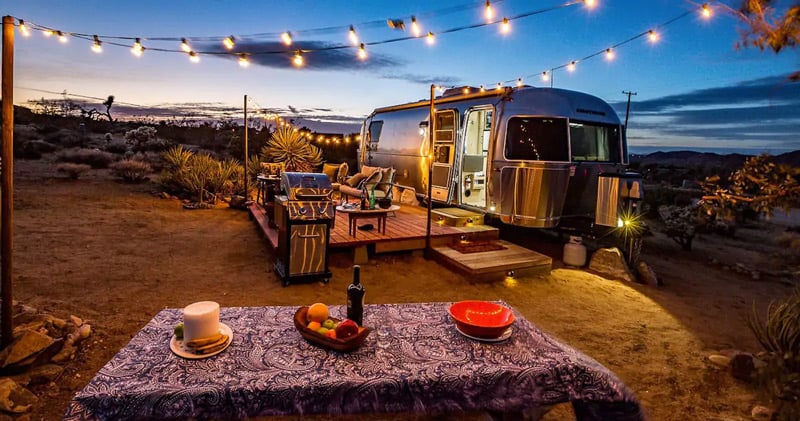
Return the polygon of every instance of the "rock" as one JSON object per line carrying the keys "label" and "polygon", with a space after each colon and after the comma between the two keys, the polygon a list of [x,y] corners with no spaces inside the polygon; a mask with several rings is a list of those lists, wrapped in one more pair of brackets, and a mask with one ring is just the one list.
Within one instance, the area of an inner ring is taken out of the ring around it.
{"label": "rock", "polygon": [[36,396],[28,390],[20,386],[15,382],[8,378],[0,378],[0,409],[7,412],[18,413],[23,413],[29,411],[38,400]]}
{"label": "rock", "polygon": [[89,337],[91,333],[91,325],[87,324],[84,324],[78,328],[78,332],[80,336],[80,339],[84,339]]}
{"label": "rock", "polygon": [[172,197],[169,193],[165,192],[162,192],[160,195],[161,198],[164,199],[171,199]]}
{"label": "rock", "polygon": [[11,350],[3,363],[3,367],[15,364],[31,357],[46,349],[54,342],[53,338],[35,331],[27,331],[18,339],[11,344]]}
{"label": "rock", "polygon": [[29,381],[32,385],[49,383],[55,381],[64,372],[64,368],[55,364],[46,364],[41,366],[35,367],[28,372]]}
{"label": "rock", "polygon": [[764,406],[758,405],[752,408],[751,415],[752,419],[757,420],[762,420],[766,421],[771,419],[774,412],[772,409]]}
{"label": "rock", "polygon": [[230,198],[229,205],[231,208],[240,209],[244,209],[245,207],[246,199],[244,196],[236,195],[235,195]]}
{"label": "rock", "polygon": [[72,315],[70,315],[70,320],[75,326],[79,326],[83,325],[84,321],[80,318],[76,316]]}
{"label": "rock", "polygon": [[60,363],[65,362],[73,358],[77,348],[71,344],[65,343],[61,350],[56,355],[51,358],[51,361],[55,363]]}
{"label": "rock", "polygon": [[730,362],[731,372],[734,378],[744,381],[750,381],[753,377],[756,371],[756,369],[753,355],[749,353],[740,352],[733,356]]}
{"label": "rock", "polygon": [[729,366],[731,360],[730,358],[723,355],[717,354],[713,354],[708,357],[709,361],[717,367],[721,368],[725,368]]}
{"label": "rock", "polygon": [[654,271],[648,264],[643,261],[640,261],[637,266],[637,271],[640,279],[642,283],[647,284],[653,286],[660,286],[661,284]]}
{"label": "rock", "polygon": [[48,320],[55,328],[60,329],[64,329],[67,323],[64,319],[53,317],[49,317]]}
{"label": "rock", "polygon": [[615,279],[619,279],[630,282],[634,282],[636,280],[634,276],[630,271],[619,249],[614,247],[610,248],[601,248],[594,252],[589,263],[588,269],[611,277]]}

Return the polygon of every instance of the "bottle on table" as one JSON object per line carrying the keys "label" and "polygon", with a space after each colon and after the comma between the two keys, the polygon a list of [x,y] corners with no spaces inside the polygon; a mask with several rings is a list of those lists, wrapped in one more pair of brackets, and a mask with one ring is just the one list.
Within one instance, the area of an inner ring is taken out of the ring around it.
{"label": "bottle on table", "polygon": [[353,279],[352,284],[349,285],[347,289],[347,318],[354,321],[361,327],[363,320],[363,313],[365,290],[363,286],[360,282],[360,265],[354,265]]}
{"label": "bottle on table", "polygon": [[366,194],[366,188],[362,187],[361,191],[360,202],[360,208],[363,210],[367,209]]}
{"label": "bottle on table", "polygon": [[376,201],[375,193],[373,188],[372,192],[369,198],[369,209],[375,209]]}

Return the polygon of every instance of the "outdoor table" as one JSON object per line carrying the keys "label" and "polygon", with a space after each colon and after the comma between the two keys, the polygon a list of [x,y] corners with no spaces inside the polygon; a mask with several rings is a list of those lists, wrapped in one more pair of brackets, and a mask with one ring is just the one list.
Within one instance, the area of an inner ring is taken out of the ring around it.
{"label": "outdoor table", "polygon": [[[327,350],[304,340],[293,326],[293,316],[298,307],[257,307],[221,308],[220,321],[233,328],[233,342],[224,352],[206,359],[188,360],[173,354],[168,346],[174,327],[182,318],[180,309],[163,309],[73,398],[65,414],[65,420],[101,419],[238,418],[265,415],[388,413],[455,413],[466,411],[519,412],[571,401],[578,419],[599,420],[637,420],[645,418],[636,399],[615,375],[589,357],[547,335],[516,312],[512,336],[504,342],[490,343],[479,342],[459,335],[447,312],[450,303],[366,305],[364,323],[374,329],[360,348],[348,354]],[[332,317],[344,315],[344,306],[331,306]]]}
{"label": "outdoor table", "polygon": [[395,212],[401,208],[397,205],[392,205],[388,208],[381,208],[377,207],[374,209],[351,208],[343,206],[338,206],[335,208],[337,212],[348,214],[349,232],[352,237],[356,237],[356,229],[358,219],[373,218],[377,218],[377,229],[379,233],[385,234],[386,224],[386,220],[388,213]]}

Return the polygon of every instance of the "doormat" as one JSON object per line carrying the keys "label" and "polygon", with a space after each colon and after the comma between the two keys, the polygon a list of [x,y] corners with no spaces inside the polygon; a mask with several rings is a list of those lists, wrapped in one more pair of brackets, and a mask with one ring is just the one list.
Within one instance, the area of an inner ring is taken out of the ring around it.
{"label": "doormat", "polygon": [[448,245],[449,247],[463,254],[482,252],[504,250],[508,248],[496,242],[488,241],[476,241],[474,242],[460,242]]}

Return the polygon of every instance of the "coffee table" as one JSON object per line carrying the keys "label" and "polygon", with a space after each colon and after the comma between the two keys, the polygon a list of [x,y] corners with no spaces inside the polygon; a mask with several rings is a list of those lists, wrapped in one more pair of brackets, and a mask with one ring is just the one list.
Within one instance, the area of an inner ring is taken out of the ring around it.
{"label": "coffee table", "polygon": [[400,206],[396,205],[392,205],[388,208],[363,209],[357,208],[349,208],[342,206],[337,206],[335,211],[348,214],[349,232],[352,237],[356,237],[357,223],[358,219],[376,218],[378,231],[380,233],[385,234],[386,224],[386,218],[389,212],[394,212],[400,209]]}

